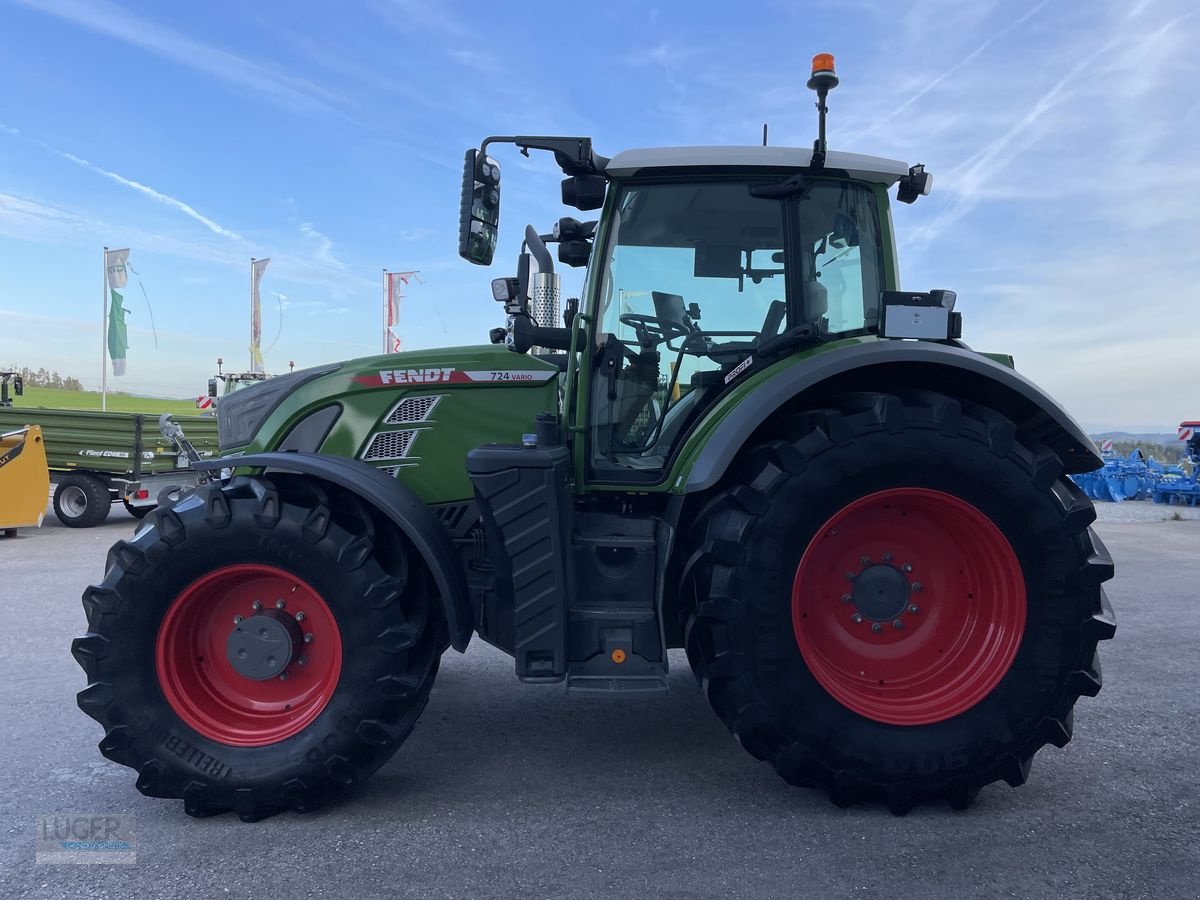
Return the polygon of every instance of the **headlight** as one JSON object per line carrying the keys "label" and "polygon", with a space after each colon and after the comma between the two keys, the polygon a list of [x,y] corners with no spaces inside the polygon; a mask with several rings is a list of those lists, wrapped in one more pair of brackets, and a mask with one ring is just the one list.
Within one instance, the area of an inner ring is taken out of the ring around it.
{"label": "headlight", "polygon": [[218,404],[218,427],[219,449],[223,452],[228,448],[240,447],[250,442],[260,427],[289,393],[314,379],[337,370],[341,363],[303,370],[271,378],[243,389],[232,395],[222,398]]}

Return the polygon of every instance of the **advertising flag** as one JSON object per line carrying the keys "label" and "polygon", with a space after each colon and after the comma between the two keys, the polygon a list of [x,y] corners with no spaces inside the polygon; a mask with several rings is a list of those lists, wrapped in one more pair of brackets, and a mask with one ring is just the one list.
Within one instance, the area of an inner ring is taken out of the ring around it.
{"label": "advertising flag", "polygon": [[263,360],[261,349],[261,313],[260,284],[264,273],[270,261],[269,257],[252,261],[251,294],[251,371],[257,373],[264,373]]}
{"label": "advertising flag", "polygon": [[126,372],[126,357],[128,344],[127,337],[126,312],[123,307],[123,296],[115,290],[110,290],[111,300],[109,315],[107,343],[109,355],[111,359],[114,376],[124,376]]}
{"label": "advertising flag", "polygon": [[109,288],[122,289],[126,287],[128,278],[127,261],[130,253],[129,249],[106,251],[106,266]]}
{"label": "advertising flag", "polygon": [[400,313],[403,286],[408,283],[409,273],[387,273],[388,287],[387,324],[390,329],[398,324]]}

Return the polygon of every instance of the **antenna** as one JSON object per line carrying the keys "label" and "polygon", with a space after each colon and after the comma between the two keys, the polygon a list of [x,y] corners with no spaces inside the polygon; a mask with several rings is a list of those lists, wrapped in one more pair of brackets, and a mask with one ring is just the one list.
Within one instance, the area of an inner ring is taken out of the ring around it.
{"label": "antenna", "polygon": [[762,146],[765,147],[768,145],[768,127],[767,123],[763,123],[763,127]]}
{"label": "antenna", "polygon": [[836,74],[834,55],[826,53],[819,53],[814,56],[812,62],[812,74],[806,86],[817,93],[817,107],[819,115],[819,131],[818,138],[814,145],[811,167],[815,169],[823,168],[827,151],[826,134],[826,116],[828,109],[825,102],[828,92],[839,84],[839,79]]}

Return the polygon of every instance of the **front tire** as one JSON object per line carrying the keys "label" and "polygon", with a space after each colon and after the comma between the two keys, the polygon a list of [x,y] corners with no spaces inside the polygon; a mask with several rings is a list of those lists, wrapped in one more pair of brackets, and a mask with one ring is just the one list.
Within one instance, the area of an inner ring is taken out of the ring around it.
{"label": "front tire", "polygon": [[996,413],[937,394],[913,391],[900,396],[857,393],[799,418],[793,431],[748,453],[718,495],[702,511],[691,534],[693,548],[685,578],[687,652],[712,706],[742,745],[793,784],[823,788],[838,805],[880,797],[898,814],[925,798],[946,797],[955,808],[967,807],[981,787],[1001,778],[1014,787],[1026,781],[1033,755],[1047,742],[1063,747],[1072,735],[1072,709],[1080,694],[1095,695],[1102,686],[1096,641],[1112,637],[1116,626],[1100,584],[1112,575],[1112,562],[1091,528],[1093,505],[1062,473],[1059,460]]}
{"label": "front tire", "polygon": [[101,754],[138,772],[137,787],[146,796],[182,799],[188,815],[203,816],[232,809],[249,822],[287,808],[305,812],[318,808],[377,770],[408,736],[427,701],[446,640],[440,602],[406,541],[355,498],[294,476],[274,475],[207,486],[147,519],[132,541],[119,541],[109,553],[105,580],[82,595],[90,630],[71,647],[90,684],[77,696],[81,709],[105,726]]}

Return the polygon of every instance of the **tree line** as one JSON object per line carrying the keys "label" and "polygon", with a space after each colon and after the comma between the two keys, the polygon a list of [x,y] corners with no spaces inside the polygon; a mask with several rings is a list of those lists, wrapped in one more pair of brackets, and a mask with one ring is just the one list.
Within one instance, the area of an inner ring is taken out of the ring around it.
{"label": "tree line", "polygon": [[42,368],[35,370],[28,367],[13,365],[4,369],[4,371],[13,372],[20,376],[26,386],[58,388],[67,390],[78,391],[85,390],[82,384],[77,378],[69,376],[63,377],[60,373]]}

